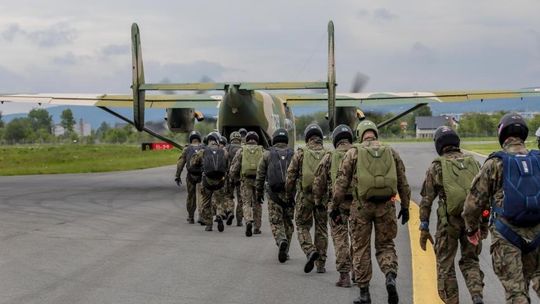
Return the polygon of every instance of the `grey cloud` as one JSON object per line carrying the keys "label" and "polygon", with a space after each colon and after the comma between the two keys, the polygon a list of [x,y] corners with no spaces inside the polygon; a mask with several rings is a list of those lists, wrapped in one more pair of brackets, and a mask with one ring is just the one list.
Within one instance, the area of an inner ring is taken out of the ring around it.
{"label": "grey cloud", "polygon": [[388,9],[382,8],[378,8],[373,11],[373,15],[374,19],[378,20],[382,20],[387,21],[396,19],[399,17],[395,14],[391,13]]}
{"label": "grey cloud", "polygon": [[434,63],[438,61],[438,56],[437,51],[429,47],[422,43],[417,41],[413,45],[410,52],[411,56],[411,59],[417,62],[425,63],[426,64],[430,64]]}
{"label": "grey cloud", "polygon": [[196,62],[184,63],[166,63],[164,64],[156,62],[151,62],[145,63],[145,77],[148,79],[160,80],[165,78],[175,82],[196,82],[204,77],[208,77],[212,79],[221,79],[224,72],[232,70],[218,63],[206,61],[194,61]]}
{"label": "grey cloud", "polygon": [[73,64],[77,63],[77,58],[72,52],[68,52],[61,56],[55,57],[52,60],[54,64],[61,65],[75,65]]}
{"label": "grey cloud", "polygon": [[23,28],[18,24],[10,24],[7,29],[2,32],[2,35],[5,40],[10,42],[14,40],[15,38],[20,37],[24,38],[42,47],[53,47],[72,43],[76,36],[76,31],[64,23],[58,23],[41,30],[30,31]]}
{"label": "grey cloud", "polygon": [[130,45],[126,44],[111,44],[102,48],[100,52],[102,55],[107,56],[122,55],[126,54],[130,52]]}

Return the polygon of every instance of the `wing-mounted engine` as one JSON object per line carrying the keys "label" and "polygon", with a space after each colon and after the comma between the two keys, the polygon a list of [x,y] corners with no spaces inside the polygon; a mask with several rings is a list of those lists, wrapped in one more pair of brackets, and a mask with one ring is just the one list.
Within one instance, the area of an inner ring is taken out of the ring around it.
{"label": "wing-mounted engine", "polygon": [[204,117],[202,113],[191,108],[166,108],[167,116],[167,122],[169,130],[173,132],[191,132],[194,128],[194,124],[195,120],[200,121],[204,120]]}

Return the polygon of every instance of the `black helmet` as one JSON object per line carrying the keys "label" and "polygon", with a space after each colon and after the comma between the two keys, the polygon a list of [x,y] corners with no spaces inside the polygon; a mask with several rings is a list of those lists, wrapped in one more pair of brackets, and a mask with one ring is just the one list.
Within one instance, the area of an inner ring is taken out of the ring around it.
{"label": "black helmet", "polygon": [[435,130],[434,137],[435,147],[438,154],[441,155],[443,154],[443,147],[451,146],[459,148],[460,144],[460,139],[457,133],[452,129],[447,126],[440,126]]}
{"label": "black helmet", "polygon": [[518,137],[525,141],[528,135],[529,130],[525,121],[522,116],[516,113],[508,113],[502,117],[498,126],[498,137],[500,145],[502,146],[507,138],[512,136],[513,137]]}
{"label": "black helmet", "polygon": [[289,139],[287,130],[283,128],[279,128],[273,133],[272,138],[272,144],[274,145],[277,143],[283,143],[288,144]]}
{"label": "black helmet", "polygon": [[220,138],[220,144],[225,146],[226,145],[228,144],[227,138],[225,136],[221,135]]}
{"label": "black helmet", "polygon": [[317,136],[321,138],[323,138],[323,132],[321,128],[318,124],[314,123],[312,123],[307,126],[304,132],[304,134],[305,142],[307,143],[309,139],[313,136]]}
{"label": "black helmet", "polygon": [[350,127],[344,124],[342,124],[337,126],[334,130],[332,134],[333,143],[334,147],[337,147],[337,143],[341,140],[344,139],[348,139],[351,144],[353,141],[353,135],[352,131]]}
{"label": "black helmet", "polygon": [[248,132],[247,131],[245,128],[241,128],[237,131],[241,134],[242,137],[246,137]]}
{"label": "black helmet", "polygon": [[195,131],[192,131],[189,135],[188,139],[189,143],[193,143],[191,142],[195,139],[199,140],[200,143],[201,139],[201,134],[197,131],[193,130]]}
{"label": "black helmet", "polygon": [[247,143],[248,142],[251,140],[255,140],[258,144],[259,140],[259,137],[257,133],[253,131],[249,131],[251,132],[247,132],[245,139]]}
{"label": "black helmet", "polygon": [[217,132],[212,132],[208,134],[206,138],[208,145],[208,142],[212,140],[216,142],[217,144],[218,142],[219,144],[221,135]]}

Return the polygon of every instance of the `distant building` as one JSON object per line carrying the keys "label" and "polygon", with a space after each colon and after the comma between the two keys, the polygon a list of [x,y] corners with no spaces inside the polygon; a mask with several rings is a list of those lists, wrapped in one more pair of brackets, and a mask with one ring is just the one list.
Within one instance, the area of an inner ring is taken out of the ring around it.
{"label": "distant building", "polygon": [[55,125],[54,124],[53,131],[54,136],[61,136],[65,134],[65,130],[63,126],[59,124]]}
{"label": "distant building", "polygon": [[445,116],[420,116],[416,117],[415,121],[416,131],[416,138],[433,138],[434,133],[436,129],[440,126],[446,125],[449,126],[453,126],[454,122],[452,118],[444,115]]}
{"label": "distant building", "polygon": [[[79,136],[87,136],[91,135],[92,128],[90,123],[86,123],[81,119],[78,121],[80,122],[73,125],[73,129],[75,133]],[[52,133],[56,136],[61,136],[65,134],[66,132],[65,128],[60,124],[54,125]]]}

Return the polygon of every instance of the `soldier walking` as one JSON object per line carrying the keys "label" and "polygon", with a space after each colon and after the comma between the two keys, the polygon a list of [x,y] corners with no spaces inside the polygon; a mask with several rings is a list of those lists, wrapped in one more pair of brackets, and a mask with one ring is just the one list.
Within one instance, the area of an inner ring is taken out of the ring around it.
{"label": "soldier walking", "polygon": [[[230,225],[236,216],[237,226],[242,226],[243,214],[243,206],[240,188],[240,181],[234,181],[229,176],[229,187],[227,187],[229,202],[233,203],[230,209],[234,211],[233,215],[228,215],[227,220],[227,224]],[[233,131],[230,136],[230,142],[226,149],[230,158],[228,166],[228,172],[230,172],[230,167],[233,159],[237,152],[241,148],[242,140],[242,135],[237,131]],[[235,197],[236,199],[236,209],[235,206]]]}
{"label": "soldier walking", "polygon": [[[201,182],[202,176],[201,177],[202,171],[201,167],[193,166],[190,165],[190,161],[193,155],[203,148],[201,144],[201,134],[196,131],[192,131],[189,135],[188,139],[189,143],[184,149],[178,160],[175,181],[178,186],[182,185],[181,175],[185,165],[188,172],[186,176],[187,197],[186,204],[188,215],[187,221],[191,224],[194,224],[194,215],[197,208],[197,185]],[[199,211],[199,218],[200,216],[200,209]]]}

